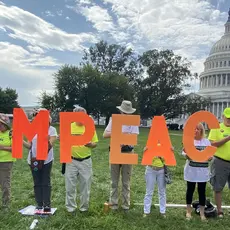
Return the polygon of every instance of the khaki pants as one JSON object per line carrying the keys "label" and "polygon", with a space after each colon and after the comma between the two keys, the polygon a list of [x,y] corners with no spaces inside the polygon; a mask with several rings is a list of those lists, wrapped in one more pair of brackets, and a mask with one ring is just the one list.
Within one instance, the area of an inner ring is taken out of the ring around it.
{"label": "khaki pants", "polygon": [[132,169],[132,165],[122,164],[124,165],[118,164],[111,164],[110,168],[111,174],[112,185],[111,186],[110,200],[111,208],[114,209],[118,209],[118,187],[120,175],[121,172],[122,180],[122,208],[125,209],[129,209],[130,205],[130,182]]}
{"label": "khaki pants", "polygon": [[77,182],[79,182],[80,204],[80,211],[87,211],[89,207],[89,202],[91,185],[92,177],[92,159],[90,158],[83,161],[72,160],[72,163],[67,163],[66,166],[65,178],[66,194],[66,207],[68,212],[73,212],[77,208],[76,201],[76,192]]}
{"label": "khaki pants", "polygon": [[2,191],[2,203],[3,207],[5,207],[9,206],[10,202],[11,190],[11,174],[12,170],[13,162],[0,162],[0,183]]}

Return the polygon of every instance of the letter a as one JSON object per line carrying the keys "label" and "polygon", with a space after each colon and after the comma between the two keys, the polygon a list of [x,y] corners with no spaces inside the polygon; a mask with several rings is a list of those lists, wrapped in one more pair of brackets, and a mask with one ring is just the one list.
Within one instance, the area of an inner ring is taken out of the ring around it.
{"label": "letter a", "polygon": [[165,119],[163,116],[155,116],[152,121],[152,125],[150,131],[146,147],[147,147],[147,149],[144,153],[144,155],[142,161],[142,165],[151,165],[154,158],[155,157],[160,157],[164,159],[166,165],[172,166],[176,166],[176,162],[175,157],[171,149],[172,146],[171,143]]}

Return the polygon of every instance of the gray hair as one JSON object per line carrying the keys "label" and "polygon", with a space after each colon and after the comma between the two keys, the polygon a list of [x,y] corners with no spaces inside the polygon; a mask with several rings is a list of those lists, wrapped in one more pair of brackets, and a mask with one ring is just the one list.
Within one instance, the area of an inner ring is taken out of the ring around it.
{"label": "gray hair", "polygon": [[82,107],[78,105],[74,105],[75,109],[74,107],[73,112],[83,112],[87,113],[86,109],[85,109]]}

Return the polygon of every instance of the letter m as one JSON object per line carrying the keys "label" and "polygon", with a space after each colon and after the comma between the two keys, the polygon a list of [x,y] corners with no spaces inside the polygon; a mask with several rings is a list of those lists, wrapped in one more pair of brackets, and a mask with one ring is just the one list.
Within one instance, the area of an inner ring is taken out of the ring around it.
{"label": "letter m", "polygon": [[36,134],[37,136],[37,154],[36,156],[38,160],[44,160],[47,158],[48,150],[48,140],[49,118],[49,112],[47,111],[40,111],[32,122],[30,122],[24,112],[21,108],[15,108],[13,112],[13,127],[12,148],[12,156],[15,158],[21,159],[23,156],[23,139],[25,135],[30,142]]}

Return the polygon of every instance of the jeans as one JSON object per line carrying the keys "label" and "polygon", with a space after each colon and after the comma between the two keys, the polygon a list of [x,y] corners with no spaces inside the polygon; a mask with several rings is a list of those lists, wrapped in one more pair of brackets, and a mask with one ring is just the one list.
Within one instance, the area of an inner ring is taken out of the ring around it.
{"label": "jeans", "polygon": [[46,164],[43,165],[42,169],[35,171],[31,169],[34,183],[34,189],[35,199],[38,207],[43,207],[47,206],[50,207],[51,205],[51,178],[52,160],[50,163]]}
{"label": "jeans", "polygon": [[146,184],[146,192],[144,200],[144,212],[145,214],[149,214],[150,212],[152,202],[152,198],[154,191],[155,184],[157,183],[158,187],[158,193],[160,208],[160,212],[161,214],[165,214],[166,210],[166,185],[165,180],[164,169],[159,170],[157,171],[152,169],[152,168],[148,166],[147,165],[145,174]]}

